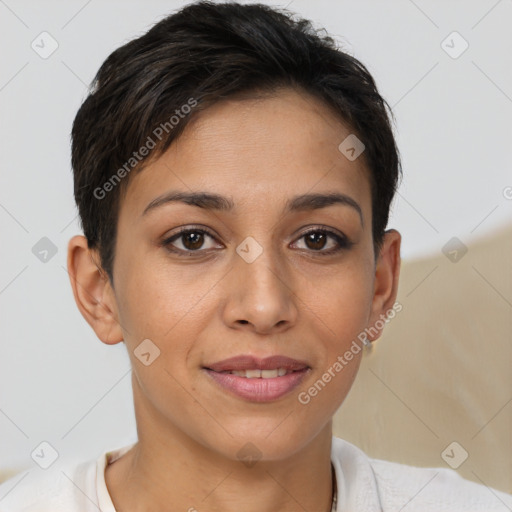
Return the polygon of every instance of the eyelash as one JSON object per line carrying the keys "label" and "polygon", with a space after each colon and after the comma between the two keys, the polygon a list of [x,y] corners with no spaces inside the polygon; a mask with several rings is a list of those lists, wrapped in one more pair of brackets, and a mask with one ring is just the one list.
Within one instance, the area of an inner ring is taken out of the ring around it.
{"label": "eyelash", "polygon": [[[182,228],[176,233],[162,241],[161,245],[166,248],[169,252],[173,253],[181,257],[190,257],[191,254],[204,252],[204,249],[192,250],[186,250],[178,249],[172,246],[172,242],[189,233],[206,234],[215,240],[215,236],[208,230],[203,228],[185,227],[187,228]],[[338,247],[330,249],[326,251],[322,250],[305,250],[323,256],[329,256],[350,248],[354,243],[350,241],[345,237],[325,228],[318,227],[309,230],[303,233],[297,240],[300,240],[312,233],[321,233],[334,238],[338,245]]]}

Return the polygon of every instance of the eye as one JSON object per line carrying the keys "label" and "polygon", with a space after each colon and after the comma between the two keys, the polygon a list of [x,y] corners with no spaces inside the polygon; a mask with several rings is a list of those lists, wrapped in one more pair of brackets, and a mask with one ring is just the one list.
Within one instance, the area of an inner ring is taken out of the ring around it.
{"label": "eye", "polygon": [[[193,256],[195,252],[199,254],[213,248],[215,246],[205,247],[205,237],[215,240],[215,236],[206,229],[192,226],[182,228],[176,233],[160,242],[167,250],[180,256]],[[346,237],[328,229],[318,227],[308,231],[301,236],[298,240],[304,239],[308,252],[312,252],[328,256],[340,252],[349,248],[354,244]],[[323,250],[330,238],[331,242],[331,247],[327,250]]]}
{"label": "eye", "polygon": [[[163,240],[162,245],[168,250],[181,256],[186,255],[190,256],[195,252],[200,252],[199,249],[207,250],[213,247],[208,247],[204,248],[204,244],[205,236],[212,239],[215,239],[213,235],[207,230],[203,228],[186,227],[181,229],[175,234]],[[174,245],[175,241],[177,241],[181,244],[181,248]]]}
{"label": "eye", "polygon": [[[314,228],[303,234],[298,240],[304,239],[307,249],[311,249],[311,252],[316,252],[322,255],[329,255],[337,253],[343,250],[347,249],[353,245],[353,242],[349,241],[345,236],[342,236],[333,231],[323,228]],[[321,250],[326,246],[328,239],[334,240],[334,247],[332,247],[327,250]]]}

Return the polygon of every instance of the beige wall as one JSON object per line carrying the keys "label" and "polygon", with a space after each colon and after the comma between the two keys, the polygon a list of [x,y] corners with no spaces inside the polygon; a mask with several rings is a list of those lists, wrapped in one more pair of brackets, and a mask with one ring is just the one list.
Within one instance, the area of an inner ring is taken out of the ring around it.
{"label": "beige wall", "polygon": [[[512,494],[512,227],[470,245],[467,253],[454,264],[442,252],[438,257],[402,263],[398,299],[403,308],[388,325],[370,353],[365,353],[355,385],[333,419],[334,434],[357,445],[372,457],[420,466],[449,467],[441,457],[443,450],[455,440],[469,455],[457,470],[463,477]],[[464,452],[457,446],[449,455],[453,465]]]}

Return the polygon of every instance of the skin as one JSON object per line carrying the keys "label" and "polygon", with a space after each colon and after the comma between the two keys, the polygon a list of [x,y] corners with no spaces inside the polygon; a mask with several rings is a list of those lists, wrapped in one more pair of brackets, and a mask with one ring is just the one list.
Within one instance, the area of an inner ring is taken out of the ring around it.
{"label": "skin", "polygon": [[[359,367],[362,350],[305,406],[298,401],[298,393],[309,389],[363,331],[393,307],[398,289],[401,234],[388,229],[378,259],[374,260],[369,176],[363,156],[350,162],[337,147],[352,132],[322,103],[305,93],[286,88],[266,98],[222,101],[198,114],[164,154],[139,173],[132,176],[120,209],[113,287],[100,267],[98,252],[88,250],[85,237],[78,235],[69,240],[68,267],[76,304],[101,341],[107,344],[125,343],[130,356],[138,441],[134,448],[107,468],[104,476],[115,507],[120,511],[240,511],[253,512],[330,511],[332,494],[330,458],[333,416],[350,390]],[[242,354],[264,357],[279,354],[307,361],[312,370],[297,389],[273,402],[260,403],[244,400],[218,387],[202,369],[204,365]],[[168,190],[215,192],[233,199],[235,211],[210,211],[182,203],[168,203],[142,216],[143,210],[152,200]],[[283,214],[284,202],[297,194],[335,191],[350,195],[361,207],[364,226],[354,208],[337,204],[317,210]],[[209,229],[215,237],[204,235],[202,244],[184,235],[173,242],[174,248],[196,253],[179,258],[159,243],[183,226],[196,225]],[[334,238],[306,243],[305,231],[320,226],[346,236],[354,245],[330,256],[320,254],[338,245]],[[235,250],[248,235],[254,238],[264,251],[253,263],[247,263]],[[143,339],[151,339],[161,354],[147,367],[133,353]],[[236,453],[250,441],[262,454],[256,464],[249,468],[239,460]]]}

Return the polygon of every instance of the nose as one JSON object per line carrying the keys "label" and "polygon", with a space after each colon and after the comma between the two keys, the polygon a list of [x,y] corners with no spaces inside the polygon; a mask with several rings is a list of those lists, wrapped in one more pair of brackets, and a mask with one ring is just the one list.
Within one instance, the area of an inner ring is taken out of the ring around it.
{"label": "nose", "polygon": [[297,297],[293,291],[293,279],[289,270],[283,262],[269,249],[265,249],[253,260],[255,247],[262,247],[253,243],[244,247],[249,250],[235,253],[232,270],[228,274],[223,284],[226,288],[226,301],[224,311],[224,320],[229,327],[233,328],[250,330],[259,334],[265,334],[285,331],[297,322],[298,309],[296,303]]}

